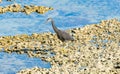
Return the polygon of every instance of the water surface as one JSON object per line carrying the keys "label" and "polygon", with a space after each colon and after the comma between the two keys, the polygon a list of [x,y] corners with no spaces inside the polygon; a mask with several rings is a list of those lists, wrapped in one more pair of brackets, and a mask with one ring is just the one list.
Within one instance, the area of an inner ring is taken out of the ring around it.
{"label": "water surface", "polygon": [[0,52],[0,74],[16,74],[16,72],[18,72],[20,70],[27,68],[37,67],[44,68],[50,68],[51,66],[49,62],[45,62],[43,61],[39,58],[31,58],[29,57],[25,54],[19,54],[13,53],[9,54],[4,52]]}

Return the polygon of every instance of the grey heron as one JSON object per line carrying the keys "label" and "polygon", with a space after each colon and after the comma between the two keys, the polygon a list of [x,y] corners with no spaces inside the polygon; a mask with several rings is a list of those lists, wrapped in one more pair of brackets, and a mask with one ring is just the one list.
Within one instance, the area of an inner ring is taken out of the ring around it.
{"label": "grey heron", "polygon": [[68,33],[64,31],[59,29],[56,27],[52,18],[48,18],[47,21],[47,22],[51,22],[52,26],[54,30],[57,35],[58,39],[60,39],[62,42],[67,41],[73,41],[74,40],[72,36]]}

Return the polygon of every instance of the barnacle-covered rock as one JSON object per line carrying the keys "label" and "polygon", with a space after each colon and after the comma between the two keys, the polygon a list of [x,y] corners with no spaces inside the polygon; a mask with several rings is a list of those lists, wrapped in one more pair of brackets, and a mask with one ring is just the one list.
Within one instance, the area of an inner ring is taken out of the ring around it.
{"label": "barnacle-covered rock", "polygon": [[16,4],[12,4],[4,7],[0,7],[0,13],[3,14],[1,13],[12,12],[23,12],[29,15],[30,13],[35,12],[40,13],[38,14],[43,14],[50,10],[53,10],[53,8],[51,7],[40,6],[30,5],[26,5],[22,7],[20,4],[14,3]]}

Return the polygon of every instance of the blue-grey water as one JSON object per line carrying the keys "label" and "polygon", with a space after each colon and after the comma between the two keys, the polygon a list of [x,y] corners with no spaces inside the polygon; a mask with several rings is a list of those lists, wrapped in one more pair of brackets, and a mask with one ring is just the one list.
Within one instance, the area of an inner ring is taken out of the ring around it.
{"label": "blue-grey water", "polygon": [[9,54],[4,52],[0,52],[0,74],[16,74],[17,71],[27,68],[37,67],[44,68],[50,68],[51,66],[49,62],[42,61],[41,59],[37,58],[30,58],[25,54],[21,54],[13,53]]}
{"label": "blue-grey water", "polygon": [[[51,31],[49,32],[54,32],[50,24],[45,24],[45,20],[49,17],[51,17],[54,19],[55,23],[56,26],[63,30],[78,27],[82,27],[88,24],[97,23],[98,23],[102,20],[106,20],[108,19],[115,18],[120,19],[120,0],[59,0],[61,1],[55,0],[16,0],[13,2],[6,2],[6,0],[2,0],[4,1],[1,3],[0,2],[0,6],[4,6],[9,5],[15,3],[21,4],[22,6],[25,5],[35,5],[52,7],[55,9],[51,11],[46,12],[48,13],[42,14],[33,13],[29,15],[19,12],[20,13],[13,13],[9,12],[2,14],[0,14],[0,36],[6,36],[11,35],[22,34],[27,33],[25,34],[37,33],[46,32]],[[0,74],[13,74],[19,70],[23,68],[30,68],[36,66],[43,67],[47,68],[50,67],[50,64],[45,64],[45,62],[43,62],[38,58],[30,58],[25,55],[18,55],[14,53],[10,54],[0,52]],[[43,65],[45,66],[42,66]]]}

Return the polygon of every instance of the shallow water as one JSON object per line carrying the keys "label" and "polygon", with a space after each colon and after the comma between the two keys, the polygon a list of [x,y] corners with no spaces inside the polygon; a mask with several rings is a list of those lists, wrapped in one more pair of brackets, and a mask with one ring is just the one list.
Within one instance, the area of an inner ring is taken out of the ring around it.
{"label": "shallow water", "polygon": [[88,0],[90,1],[79,0],[73,1],[75,0],[61,0],[63,1],[54,0],[48,1],[50,0],[15,0],[15,2],[6,2],[6,0],[4,0],[1,4],[0,2],[0,6],[5,6],[10,4],[17,3],[23,5],[36,5],[43,6],[52,7],[55,9],[51,11],[48,11],[47,13],[40,15],[42,14],[33,13],[29,15],[27,15],[23,13],[13,13],[9,12],[2,14],[0,14],[0,25],[2,25],[2,27],[0,27],[0,36],[7,35],[23,34],[24,33],[29,34],[33,33],[37,33],[49,31],[54,32],[50,24],[45,24],[45,20],[49,17],[52,17],[55,21],[56,26],[63,30],[76,27],[81,27],[87,25],[85,24],[97,23],[101,21],[102,20],[114,18],[116,18],[120,19],[120,0],[110,0],[112,1],[106,0]]}
{"label": "shallow water", "polygon": [[4,52],[0,52],[0,74],[14,74],[18,71],[22,69],[36,67],[36,66],[42,68],[50,68],[51,67],[50,63],[46,62],[43,61],[38,58],[30,58],[25,54],[19,54],[19,55],[15,53],[13,53],[9,54]]}

